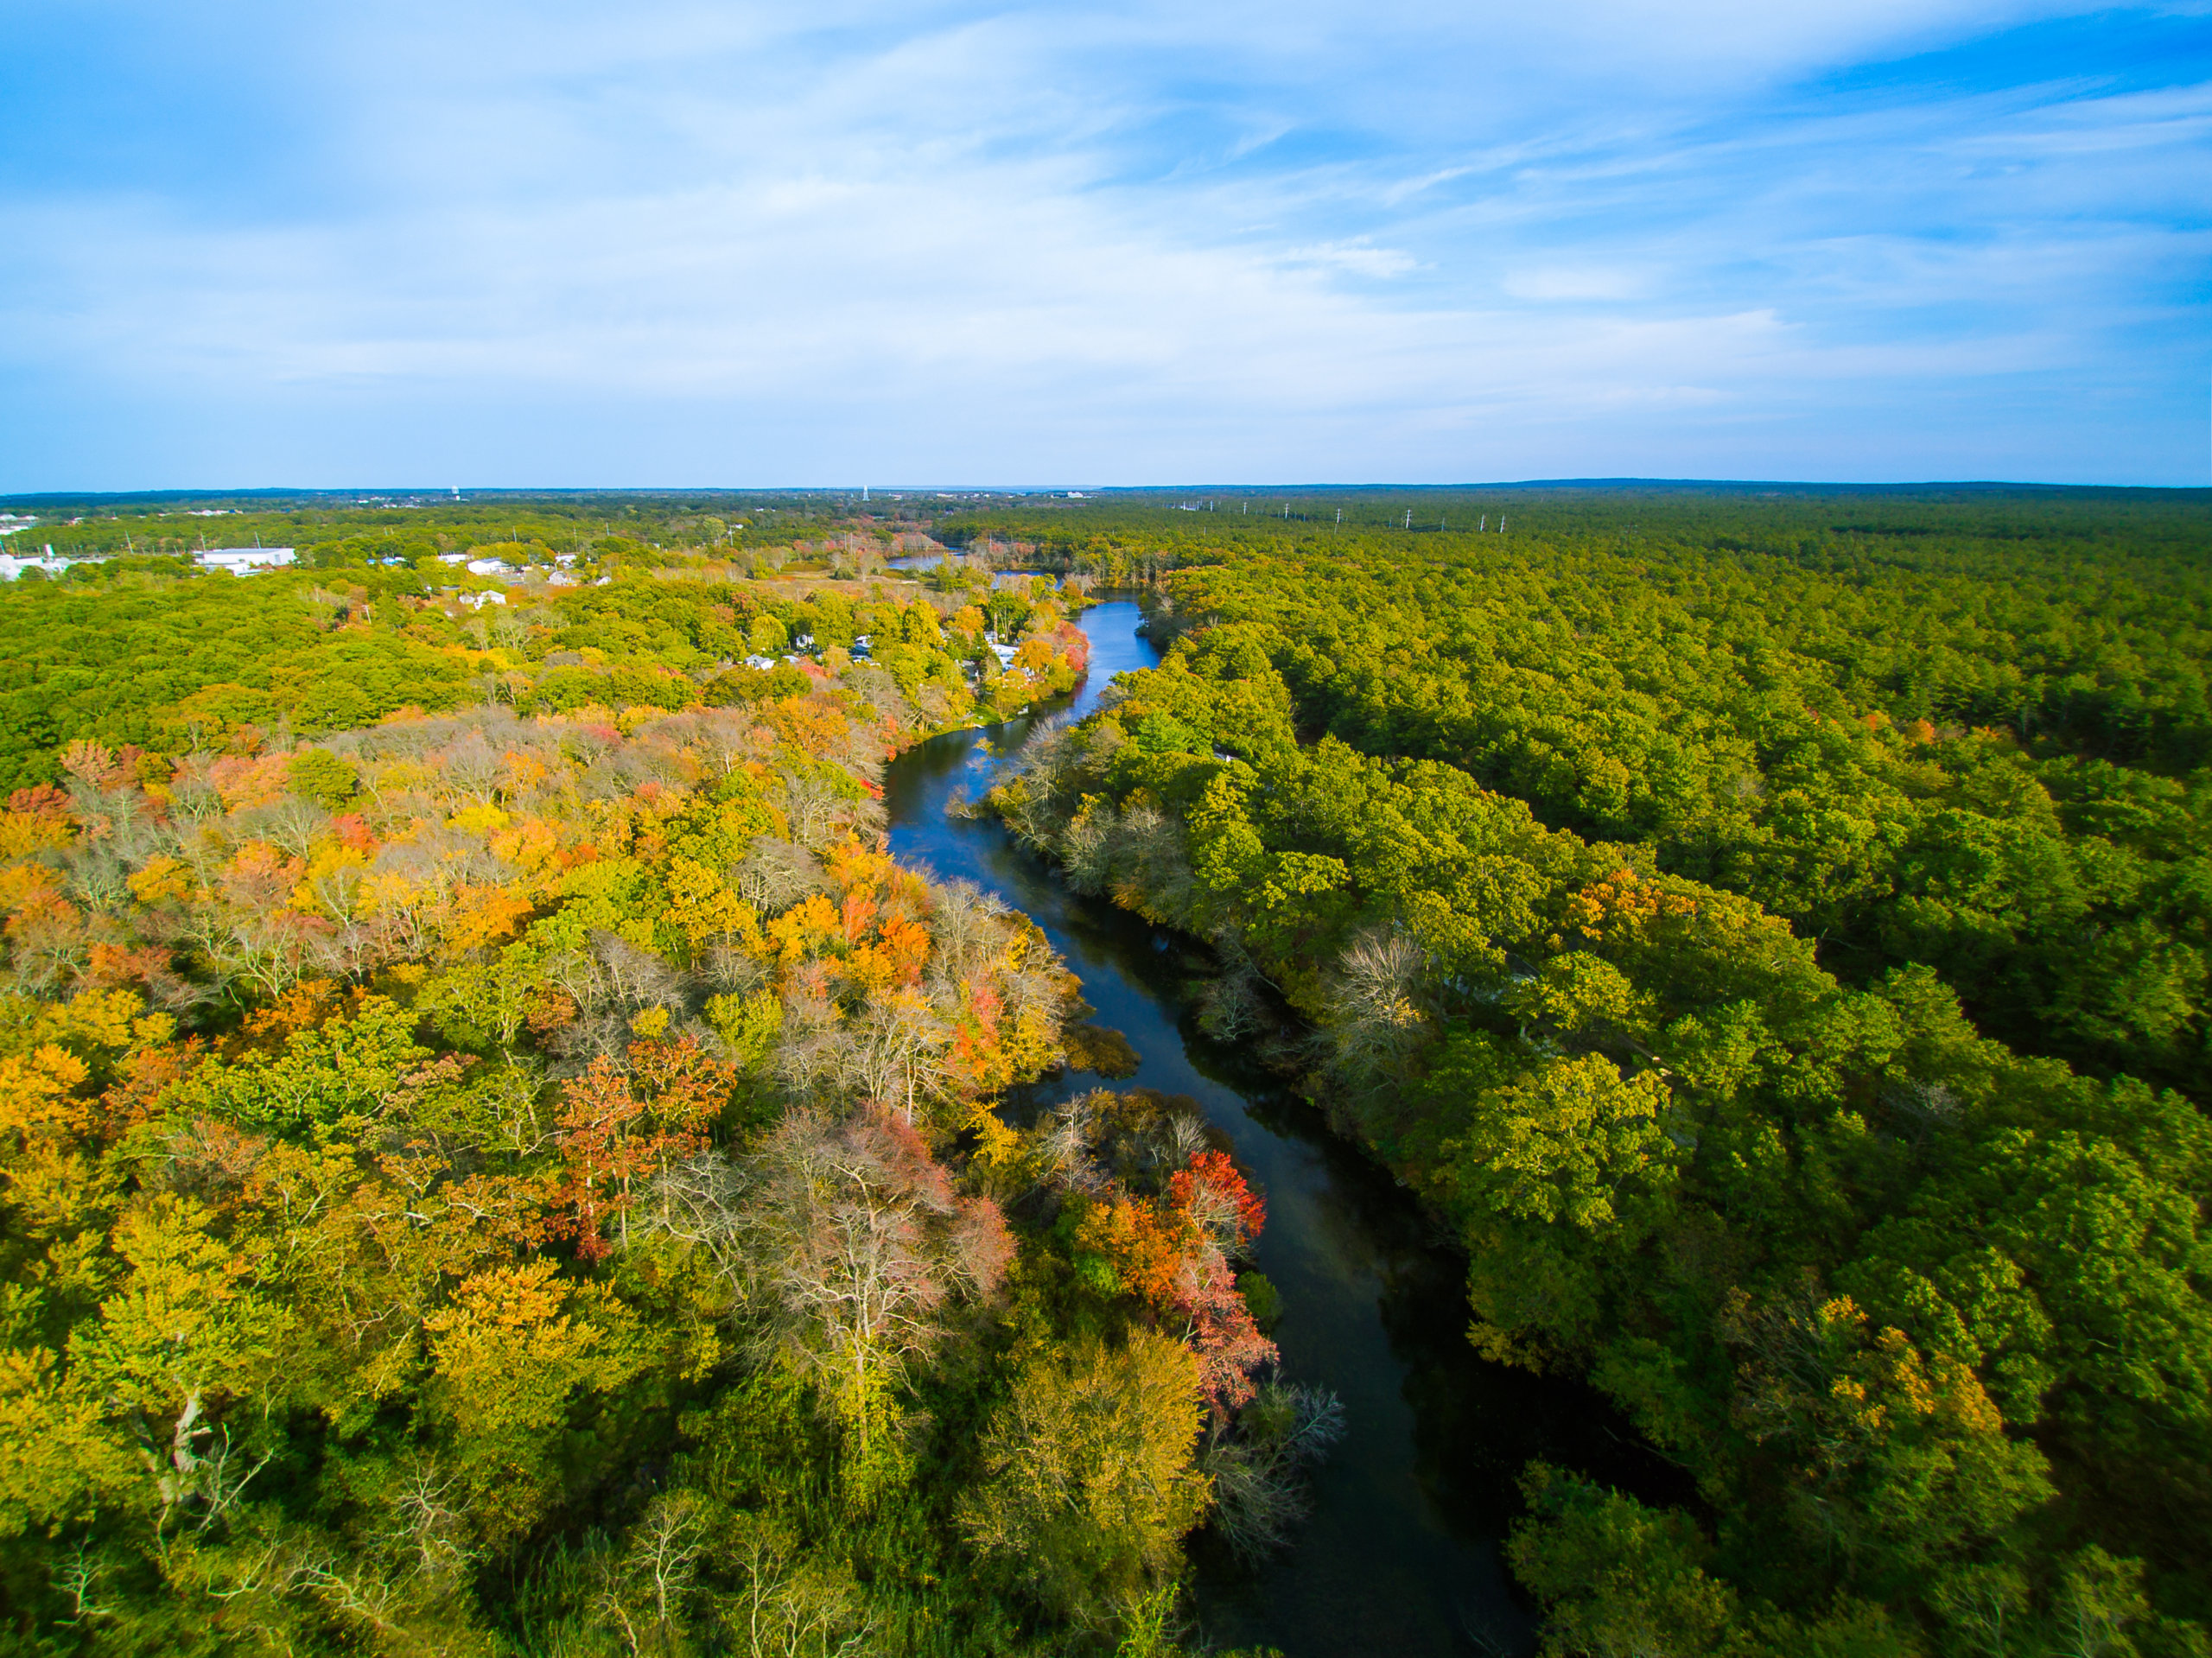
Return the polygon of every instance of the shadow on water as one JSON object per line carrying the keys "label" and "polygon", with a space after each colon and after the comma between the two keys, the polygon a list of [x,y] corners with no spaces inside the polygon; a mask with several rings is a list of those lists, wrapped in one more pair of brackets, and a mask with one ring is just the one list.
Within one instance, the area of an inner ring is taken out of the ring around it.
{"label": "shadow on water", "polygon": [[[1281,1290],[1286,1311],[1275,1334],[1289,1375],[1334,1388],[1345,1404],[1348,1433],[1315,1478],[1315,1512],[1289,1551],[1255,1574],[1200,1545],[1198,1605],[1206,1636],[1226,1645],[1268,1644],[1294,1658],[1526,1651],[1534,1629],[1503,1569],[1498,1547],[1519,1508],[1516,1480],[1529,1459],[1548,1459],[1654,1497],[1682,1497],[1681,1483],[1601,1400],[1580,1386],[1482,1362],[1465,1338],[1464,1258],[1435,1241],[1412,1197],[1245,1052],[1211,1041],[1195,1026],[1195,996],[1212,963],[1205,947],[1065,886],[1046,865],[1019,849],[1000,824],[948,815],[956,791],[978,795],[1039,723],[1029,716],[985,733],[951,733],[912,749],[891,765],[884,782],[893,851],[942,879],[966,879],[1035,919],[1079,977],[1099,1023],[1122,1032],[1141,1056],[1134,1084],[1197,1097],[1265,1190],[1269,1212],[1256,1263]],[[1109,601],[1081,618],[1092,647],[1090,674],[1064,715],[1089,713],[1114,672],[1154,664],[1158,654],[1135,633],[1137,606]],[[1096,1081],[1077,1076],[1045,1085],[1047,1100]]]}

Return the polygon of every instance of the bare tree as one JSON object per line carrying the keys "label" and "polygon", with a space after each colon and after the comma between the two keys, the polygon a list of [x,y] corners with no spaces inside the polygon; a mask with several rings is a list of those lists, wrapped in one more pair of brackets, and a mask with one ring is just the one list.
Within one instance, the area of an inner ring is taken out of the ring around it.
{"label": "bare tree", "polygon": [[1200,1025],[1209,1034],[1224,1042],[1237,1043],[1256,1033],[1262,1027],[1264,1006],[1260,995],[1258,975],[1248,967],[1232,965],[1208,983],[1200,994]]}
{"label": "bare tree", "polygon": [[805,847],[766,835],[756,837],[737,872],[734,885],[738,894],[766,915],[778,913],[826,886],[818,860]]}
{"label": "bare tree", "polygon": [[985,894],[968,881],[956,881],[933,890],[935,904],[931,927],[932,937],[928,980],[934,992],[956,992],[960,982],[976,979],[1005,947],[1007,906],[995,896]]}
{"label": "bare tree", "polygon": [[1337,1014],[1324,1035],[1330,1047],[1330,1068],[1343,1081],[1357,1086],[1376,1084],[1393,1076],[1428,1033],[1428,1021],[1420,1002],[1425,961],[1417,945],[1402,933],[1370,931],[1355,939],[1340,957],[1336,981]]}
{"label": "bare tree", "polygon": [[806,1559],[790,1534],[766,1515],[740,1515],[728,1552],[743,1573],[744,1583],[723,1617],[739,1652],[749,1658],[854,1658],[868,1649],[874,1623],[849,1575]]}
{"label": "bare tree", "polygon": [[718,709],[699,717],[696,745],[702,757],[715,777],[727,776],[749,759],[758,757],[760,739],[766,731],[749,713],[741,709]]}
{"label": "bare tree", "polygon": [[1307,1470],[1323,1458],[1344,1433],[1344,1408],[1334,1392],[1323,1388],[1270,1382],[1243,1413],[1235,1437],[1217,1439],[1208,1448],[1202,1464],[1211,1479],[1216,1505],[1210,1521],[1214,1530],[1247,1564],[1256,1564],[1287,1542],[1291,1530],[1313,1511]]}
{"label": "bare tree", "polygon": [[244,909],[208,909],[209,925],[200,933],[206,959],[224,981],[245,981],[264,998],[273,999],[313,972],[332,970],[331,930],[327,923],[288,911],[261,914]]}
{"label": "bare tree", "polygon": [[315,840],[327,830],[330,814],[313,802],[292,794],[251,816],[254,834],[292,856],[304,860],[309,855]]}
{"label": "bare tree", "polygon": [[[1110,885],[1117,818],[1111,807],[1103,805],[1067,820],[1058,836],[1058,850],[1068,880],[1078,892],[1094,895],[1103,893]],[[1052,824],[1058,820],[1048,799],[1033,800],[1026,797],[1021,804],[1025,809],[1013,824],[1018,835],[1033,845],[1051,846]]]}
{"label": "bare tree", "polygon": [[885,670],[863,664],[856,664],[845,672],[842,682],[879,715],[902,728],[913,724],[913,709],[891,675]]}
{"label": "bare tree", "polygon": [[1096,1120],[1099,1094],[1096,1091],[1065,1102],[1054,1109],[1037,1139],[1038,1153],[1051,1178],[1071,1191],[1090,1193],[1102,1191],[1107,1185],[1107,1176],[1094,1155],[1094,1144],[1099,1130]]}
{"label": "bare tree", "polygon": [[169,804],[172,816],[183,823],[197,825],[221,817],[226,809],[219,791],[205,777],[205,758],[195,755],[180,766],[180,778],[173,786]]}
{"label": "bare tree", "polygon": [[443,1469],[430,1454],[420,1453],[403,1473],[388,1502],[389,1522],[379,1534],[379,1540],[397,1554],[413,1556],[413,1570],[423,1578],[441,1582],[456,1581],[475,1556],[466,1540],[467,1524],[459,1475]]}
{"label": "bare tree", "polygon": [[855,802],[844,792],[842,777],[826,766],[810,766],[785,772],[781,778],[786,811],[794,841],[810,849],[820,849],[849,829],[874,827],[881,812],[873,801]]}
{"label": "bare tree", "polygon": [[491,804],[496,795],[500,770],[500,759],[481,734],[473,734],[445,753],[442,768],[448,785],[483,804]]}
{"label": "bare tree", "polygon": [[761,1196],[751,1220],[766,1299],[773,1311],[767,1338],[820,1380],[866,1441],[871,1408],[912,1357],[931,1347],[943,1332],[939,1315],[950,1294],[948,1251],[951,1223],[960,1212],[947,1177],[912,1131],[891,1118],[864,1112],[838,1122],[805,1110],[793,1114],[772,1137],[760,1159]]}
{"label": "bare tree", "polygon": [[743,947],[725,933],[712,939],[697,969],[709,988],[717,993],[748,995],[762,989],[772,977],[771,964]]}
{"label": "bare tree", "polygon": [[632,1530],[627,1547],[601,1591],[596,1609],[602,1622],[620,1630],[632,1654],[682,1650],[683,1604],[695,1584],[700,1562],[709,1553],[706,1504],[696,1491],[678,1490],[657,1494]]}
{"label": "bare tree", "polygon": [[848,1040],[834,1048],[847,1091],[898,1111],[905,1121],[912,1123],[918,1102],[936,1097],[945,1080],[941,1058],[953,1035],[952,1027],[917,994],[873,994],[861,1017],[849,1027]]}
{"label": "bare tree", "polygon": [[1116,898],[1154,920],[1174,923],[1185,918],[1193,885],[1181,824],[1155,807],[1140,804],[1125,810],[1121,818],[1112,858]]}
{"label": "bare tree", "polygon": [[701,1252],[733,1293],[734,1304],[741,1307],[749,1301],[756,1287],[757,1265],[751,1253],[746,1212],[757,1191],[757,1173],[752,1165],[737,1161],[720,1149],[709,1149],[662,1171],[632,1217],[632,1235],[638,1239],[664,1238]]}
{"label": "bare tree", "polygon": [[601,970],[600,984],[605,995],[626,1011],[652,1006],[679,1007],[683,1001],[681,975],[659,956],[610,931],[600,931],[591,935],[593,955]]}

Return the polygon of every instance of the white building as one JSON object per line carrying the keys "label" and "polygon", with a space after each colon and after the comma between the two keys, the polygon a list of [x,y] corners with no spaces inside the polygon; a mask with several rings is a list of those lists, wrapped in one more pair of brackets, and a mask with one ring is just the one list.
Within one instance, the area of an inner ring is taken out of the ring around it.
{"label": "white building", "polygon": [[501,575],[513,574],[512,568],[503,560],[493,558],[480,558],[468,561],[466,567],[470,573],[478,575]]}
{"label": "white building", "polygon": [[295,562],[295,549],[289,547],[266,548],[256,547],[213,549],[195,555],[197,563],[210,569],[225,569],[241,575],[256,570],[289,566]]}
{"label": "white building", "polygon": [[0,551],[0,581],[13,581],[26,569],[37,569],[49,577],[57,576],[76,561],[51,555],[50,549],[45,556],[20,556]]}

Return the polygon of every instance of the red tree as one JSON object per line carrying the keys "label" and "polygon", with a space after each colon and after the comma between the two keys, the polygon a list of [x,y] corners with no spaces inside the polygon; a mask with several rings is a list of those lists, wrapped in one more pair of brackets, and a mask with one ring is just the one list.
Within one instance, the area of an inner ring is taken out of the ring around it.
{"label": "red tree", "polygon": [[706,1142],[706,1128],[735,1086],[736,1066],[706,1055],[695,1039],[686,1037],[675,1043],[645,1040],[629,1045],[630,1073],[603,1056],[567,1086],[558,1137],[565,1172],[556,1202],[569,1212],[558,1229],[575,1238],[579,1255],[594,1261],[611,1252],[602,1229],[610,1217],[620,1218],[632,1204],[636,1177],[648,1171],[663,1170],[699,1151]]}
{"label": "red tree", "polygon": [[1278,1346],[1260,1332],[1236,1284],[1234,1274],[1219,1251],[1209,1247],[1192,1264],[1178,1301],[1191,1323],[1185,1339],[1199,1359],[1201,1388],[1217,1413],[1226,1415],[1256,1396],[1255,1373],[1280,1361]]}
{"label": "red tree", "polygon": [[1253,1191],[1225,1152],[1211,1151],[1192,1153],[1188,1169],[1176,1172],[1168,1184],[1171,1204],[1190,1217],[1198,1229],[1231,1255],[1243,1253],[1265,1226],[1265,1201]]}

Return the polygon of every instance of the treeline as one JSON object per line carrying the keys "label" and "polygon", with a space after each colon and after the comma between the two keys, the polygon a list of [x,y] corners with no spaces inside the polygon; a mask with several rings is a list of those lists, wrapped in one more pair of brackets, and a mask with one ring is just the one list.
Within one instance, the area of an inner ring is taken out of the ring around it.
{"label": "treeline", "polygon": [[[1067,617],[1083,599],[1042,581],[994,588],[982,573],[950,569],[931,583],[861,584],[799,577],[754,584],[724,566],[696,560],[669,570],[618,568],[606,583],[557,587],[512,578],[477,578],[367,566],[234,577],[124,569],[75,583],[30,583],[0,593],[0,790],[59,781],[60,749],[82,738],[168,754],[341,731],[408,709],[440,713],[488,700],[525,712],[726,704],[803,689],[806,670],[779,660],[804,651],[813,670],[840,672],[894,721],[938,729],[1003,715],[1071,685],[1083,669],[1084,641]],[[778,659],[779,677],[763,678],[741,664],[760,657]],[[994,634],[1018,652],[1005,664],[986,642]]]}
{"label": "treeline", "polygon": [[1449,562],[1534,545],[1590,552],[1781,558],[1856,581],[1884,573],[1961,576],[2064,591],[2094,606],[2112,582],[2182,598],[2202,615],[2211,492],[1966,487],[1950,492],[1796,487],[1725,489],[1651,486],[1604,488],[1511,486],[1466,490],[1280,492],[1166,498],[1154,492],[1117,492],[1080,502],[1016,500],[946,516],[936,533],[959,544],[1026,542],[1034,546],[1037,568],[1113,573],[1112,586],[1146,586],[1173,569],[1306,545],[1327,552],[1389,549],[1391,558]]}
{"label": "treeline", "polygon": [[0,504],[39,523],[22,542],[49,544],[65,557],[184,556],[202,546],[292,545],[305,563],[531,545],[575,556],[605,548],[633,558],[768,548],[804,539],[862,544],[925,530],[930,518],[922,502],[871,502],[823,492],[472,494],[452,501],[433,495],[411,501],[327,494],[15,497]]}
{"label": "treeline", "polygon": [[2212,1261],[2202,1230],[2212,1132],[2180,1087],[2203,1085],[2202,597],[2189,569],[2164,569],[2162,597],[2101,571],[2007,583],[1969,549],[1824,571],[1803,553],[1497,541],[1420,561],[1375,539],[1218,547],[1198,529],[1157,599],[1154,627],[1176,643],[1160,670],[1125,677],[1115,704],[1052,741],[994,798],[1008,823],[1086,888],[1214,940],[1224,962],[1206,1017],[1220,1032],[1258,1041],[1457,1226],[1468,1246],[1475,1344],[1504,1362],[1588,1375],[1698,1478],[1700,1509],[1659,1515],[1560,1470],[1530,1469],[1516,1570],[1548,1605],[1552,1652],[2203,1652],[2212,1566]]}
{"label": "treeline", "polygon": [[[1303,1471],[1335,1432],[1334,1402],[1276,1377],[1264,1280],[1239,1276],[1265,1209],[1190,1102],[1141,1093],[1085,1096],[1020,1127],[995,1108],[1009,1087],[1071,1060],[1115,1070],[1115,1043],[1071,1022],[1079,989],[1033,926],[971,890],[900,869],[880,850],[880,765],[899,745],[966,710],[930,675],[977,620],[936,603],[743,596],[714,584],[619,584],[573,595],[575,610],[361,614],[390,600],[260,577],[5,602],[49,663],[117,633],[230,651],[228,685],[175,696],[213,654],[156,683],[109,670],[113,708],[65,703],[62,719],[111,717],[194,740],[162,752],[73,737],[0,816],[0,1625],[26,1651],[1058,1654],[1177,1650],[1183,1539],[1200,1525],[1264,1555],[1302,1511]],[[279,668],[257,682],[251,651],[343,678],[351,629],[406,699],[383,722],[305,742]],[[1025,701],[1073,676],[1052,602],[1001,594]],[[714,666],[747,645],[775,651],[795,628],[844,643],[767,670]]]}

